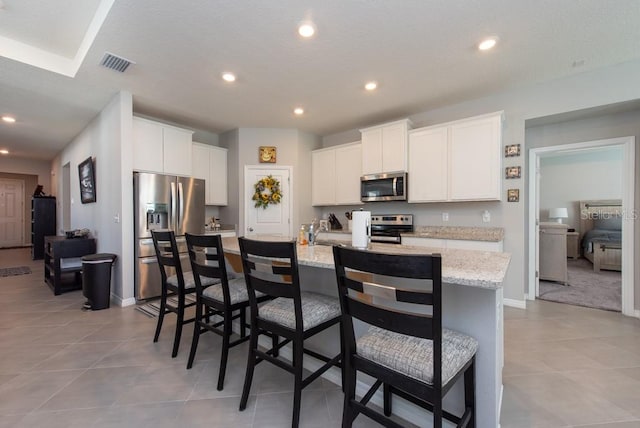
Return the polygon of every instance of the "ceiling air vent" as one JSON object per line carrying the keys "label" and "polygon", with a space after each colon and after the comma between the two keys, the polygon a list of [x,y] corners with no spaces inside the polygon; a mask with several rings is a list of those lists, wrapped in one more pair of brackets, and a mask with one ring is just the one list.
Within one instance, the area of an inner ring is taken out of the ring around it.
{"label": "ceiling air vent", "polygon": [[100,63],[100,65],[113,70],[119,72],[123,73],[130,65],[135,63],[131,61],[108,52],[106,52]]}

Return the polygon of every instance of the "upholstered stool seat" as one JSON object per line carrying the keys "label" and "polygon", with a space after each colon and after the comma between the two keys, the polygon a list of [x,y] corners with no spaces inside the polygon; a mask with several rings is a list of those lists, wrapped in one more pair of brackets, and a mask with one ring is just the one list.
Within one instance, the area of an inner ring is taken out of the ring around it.
{"label": "upholstered stool seat", "polygon": [[[303,323],[303,330],[307,330],[321,324],[326,321],[340,316],[341,313],[338,299],[323,295],[311,292],[301,292],[302,313]],[[296,329],[295,321],[294,303],[292,299],[278,298],[261,306],[260,311],[261,318],[282,325],[291,329]]]}
{"label": "upholstered stool seat", "polygon": [[[228,283],[230,299],[230,304],[235,304],[243,302],[248,302],[249,299],[246,285],[244,277],[229,280]],[[224,301],[223,289],[219,279],[214,286],[207,287],[203,292],[203,296],[220,302]],[[258,292],[256,294],[258,298],[264,296],[264,294]],[[205,279],[205,277],[201,277],[201,279]],[[203,287],[205,284],[203,281]]]}
{"label": "upholstered stool seat", "polygon": [[[191,272],[184,272],[183,274],[185,290],[190,290],[195,289],[195,278]],[[206,286],[220,283],[220,279],[201,277],[202,285]],[[167,283],[176,287],[178,286],[178,275],[172,275],[167,278]]]}
{"label": "upholstered stool seat", "polygon": [[[366,334],[356,340],[357,353],[364,358],[431,385],[433,384],[433,341],[412,336],[396,333],[376,327],[371,327]],[[477,339],[449,329],[443,329],[442,346],[442,383],[446,384],[472,359],[476,352],[478,345]]]}

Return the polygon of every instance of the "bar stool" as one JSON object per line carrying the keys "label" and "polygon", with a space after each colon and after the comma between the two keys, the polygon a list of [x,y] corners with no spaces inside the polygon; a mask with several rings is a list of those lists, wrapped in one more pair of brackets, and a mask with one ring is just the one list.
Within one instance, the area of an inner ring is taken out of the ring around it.
{"label": "bar stool", "polygon": [[[222,390],[223,388],[229,349],[248,340],[246,333],[246,310],[249,306],[249,299],[246,285],[243,275],[228,272],[225,261],[222,239],[219,235],[200,235],[186,234],[186,240],[191,264],[195,279],[196,309],[194,331],[187,369],[192,368],[199,340],[200,334],[210,331],[221,336],[223,339],[217,389]],[[232,333],[232,322],[238,318],[240,323],[240,338],[232,342],[230,340]],[[255,297],[259,303],[271,298],[258,292]],[[216,315],[221,316],[224,320],[215,322],[210,319]],[[213,280],[217,282],[209,285],[203,284],[205,279]]]}
{"label": "bar stool", "polygon": [[[186,303],[185,295],[195,293],[195,281],[192,273],[188,272],[185,279],[182,268],[174,232],[166,230],[152,232],[153,243],[161,274],[162,282],[160,306],[157,324],[153,342],[157,342],[160,334],[165,314],[174,312],[177,316],[172,357],[177,357],[183,325],[194,321],[196,318],[184,319],[185,309],[194,306],[197,302]],[[166,298],[176,295],[178,299],[178,306],[169,305]],[[203,284],[210,285],[217,281],[208,278],[203,280]]]}
{"label": "bar stool", "polygon": [[[440,255],[409,255],[387,254],[337,247],[333,251],[343,320],[345,357],[343,362],[345,374],[345,392],[342,427],[350,427],[360,412],[386,427],[400,427],[398,423],[389,418],[392,410],[391,397],[395,394],[432,412],[434,427],[441,428],[443,418],[455,423],[457,427],[475,427],[475,356],[478,344],[475,339],[458,332],[442,328],[442,280]],[[462,416],[456,416],[442,409],[442,399],[460,377],[464,377],[464,392],[465,410]],[[360,401],[355,396],[357,371],[373,376],[377,380]],[[383,385],[384,415],[366,405],[381,385]],[[371,326],[364,335],[356,340],[353,328],[353,319],[365,322]],[[431,314],[424,313],[425,306],[433,309]]]}
{"label": "bar stool", "polygon": [[[292,427],[298,427],[300,416],[301,394],[303,388],[333,366],[341,367],[341,353],[331,358],[304,348],[304,341],[318,333],[340,322],[340,309],[338,299],[310,292],[301,292],[295,241],[282,242],[271,242],[251,240],[240,237],[239,242],[244,273],[248,290],[251,309],[250,322],[251,327],[250,344],[245,381],[239,410],[244,410],[249,396],[255,365],[264,360],[270,362],[294,375],[294,395]],[[303,357],[305,353],[326,363],[303,380]],[[261,333],[285,338],[280,344],[276,338],[273,348],[266,352],[258,350],[258,337]],[[277,357],[277,351],[289,342],[293,343],[293,359],[292,364]],[[276,299],[259,306],[256,296],[258,291]]]}

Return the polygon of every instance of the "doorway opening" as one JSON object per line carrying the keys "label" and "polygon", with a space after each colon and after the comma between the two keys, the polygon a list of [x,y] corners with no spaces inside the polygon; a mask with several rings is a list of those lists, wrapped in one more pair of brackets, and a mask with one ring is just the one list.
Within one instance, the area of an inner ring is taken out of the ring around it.
{"label": "doorway opening", "polygon": [[24,205],[24,180],[19,180],[0,178],[0,248],[6,248],[22,246],[24,243],[24,214],[25,210]]}
{"label": "doorway opening", "polygon": [[[529,150],[529,220],[529,276],[528,299],[533,300],[540,294],[540,258],[541,245],[546,246],[543,254],[547,257],[550,246],[547,231],[553,229],[553,225],[544,221],[553,219],[543,219],[543,225],[540,218],[541,206],[540,195],[541,187],[540,180],[541,160],[578,153],[584,153],[591,151],[617,148],[622,152],[621,169],[622,178],[620,203],[616,209],[621,215],[621,235],[622,241],[618,243],[621,260],[621,304],[622,314],[634,316],[634,250],[633,246],[634,228],[635,156],[635,137],[621,137],[610,139],[584,142],[580,143],[538,148]],[[575,221],[579,224],[581,228],[586,229],[585,223],[579,220],[585,216],[584,204],[595,206],[607,203],[603,209],[612,209],[613,202],[604,200],[596,201],[575,201],[582,207],[577,212]],[[577,235],[581,238],[586,230],[579,230]],[[541,235],[546,237],[541,243]],[[548,215],[550,210],[546,206]],[[554,209],[567,207],[554,207]],[[582,242],[577,242],[580,247]],[[565,217],[563,212],[561,217]]]}

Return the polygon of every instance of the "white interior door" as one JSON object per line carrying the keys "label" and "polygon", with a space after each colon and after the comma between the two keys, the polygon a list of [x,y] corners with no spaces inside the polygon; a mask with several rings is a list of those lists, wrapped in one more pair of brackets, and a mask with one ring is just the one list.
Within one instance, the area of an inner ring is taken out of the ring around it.
{"label": "white interior door", "polygon": [[0,179],[0,248],[23,245],[23,235],[24,228],[23,224],[24,210],[24,183],[22,180]]}
{"label": "white interior door", "polygon": [[535,206],[534,210],[535,220],[535,264],[536,268],[535,283],[535,298],[539,297],[539,285],[540,277],[539,279],[540,253],[540,225],[539,227],[540,219],[540,181],[541,177],[540,168],[540,157],[536,155],[535,158],[536,165],[535,166]]}
{"label": "white interior door", "polygon": [[[291,167],[277,167],[245,166],[245,195],[244,199],[245,215],[245,227],[244,236],[251,236],[270,235],[292,237],[291,223],[292,213],[292,197],[290,177],[291,177]],[[280,204],[269,204],[266,208],[256,207],[252,198],[255,191],[255,184],[262,179],[270,175],[279,181],[282,196]]]}

